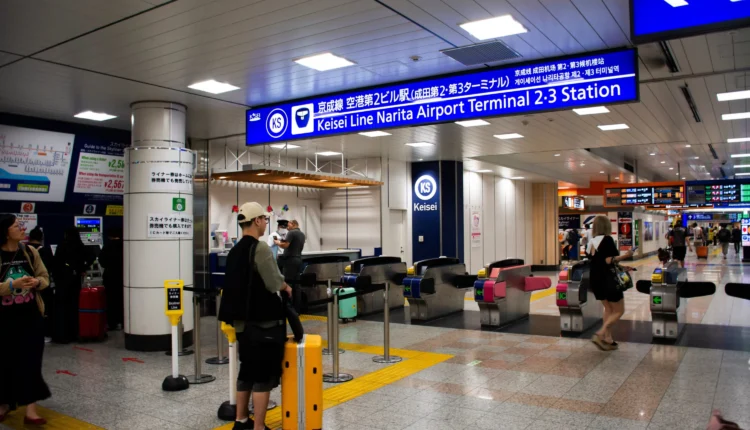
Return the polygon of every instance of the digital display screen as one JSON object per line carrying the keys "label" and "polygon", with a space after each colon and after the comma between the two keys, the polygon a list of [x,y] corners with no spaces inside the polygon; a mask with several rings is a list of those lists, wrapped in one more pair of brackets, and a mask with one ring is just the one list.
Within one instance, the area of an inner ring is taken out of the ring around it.
{"label": "digital display screen", "polygon": [[75,225],[81,232],[96,233],[101,232],[101,225],[102,219],[97,217],[98,218],[75,218]]}
{"label": "digital display screen", "polygon": [[745,27],[750,23],[750,1],[744,0],[631,0],[631,34],[633,42],[637,44],[653,42],[661,40],[685,37],[731,29]]}
{"label": "digital display screen", "polygon": [[254,145],[386,129],[396,127],[413,126],[507,115],[515,115],[639,101],[637,53],[636,49],[621,49],[498,67],[355,90],[253,108],[246,111],[246,145]]}
{"label": "digital display screen", "polygon": [[566,196],[562,198],[563,208],[578,210],[585,210],[585,201],[582,197],[572,196]]}
{"label": "digital display screen", "polygon": [[687,202],[689,206],[699,206],[709,204],[716,207],[750,206],[750,181],[744,181],[730,180],[728,181],[707,181],[689,182],[687,188],[688,201]]}
{"label": "digital display screen", "polygon": [[653,188],[653,204],[660,205],[680,205],[685,203],[684,195],[684,186],[678,185],[673,186],[662,186]]}
{"label": "digital display screen", "polygon": [[609,188],[605,190],[605,206],[641,206],[653,204],[653,187],[636,187],[634,188]]}

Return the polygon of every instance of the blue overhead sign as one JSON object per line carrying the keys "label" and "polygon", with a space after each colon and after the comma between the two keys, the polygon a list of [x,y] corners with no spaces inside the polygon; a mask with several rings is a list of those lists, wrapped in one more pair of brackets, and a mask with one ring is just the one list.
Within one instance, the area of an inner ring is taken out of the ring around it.
{"label": "blue overhead sign", "polygon": [[492,68],[370,88],[253,108],[246,112],[246,145],[253,145],[393,128],[507,115],[514,115],[639,101],[637,55],[636,49],[623,49],[496,68]]}
{"label": "blue overhead sign", "polygon": [[750,25],[750,1],[745,0],[631,0],[631,38],[634,43],[646,43],[656,41],[697,35],[711,32],[743,27]]}

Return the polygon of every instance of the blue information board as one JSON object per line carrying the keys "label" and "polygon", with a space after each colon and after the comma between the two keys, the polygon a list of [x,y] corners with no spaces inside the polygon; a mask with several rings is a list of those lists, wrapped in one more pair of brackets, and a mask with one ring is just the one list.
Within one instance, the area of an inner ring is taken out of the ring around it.
{"label": "blue information board", "polygon": [[750,0],[631,0],[631,38],[634,43],[644,43],[675,38],[692,36],[705,33],[743,27],[750,25]]}
{"label": "blue information board", "polygon": [[246,145],[253,145],[393,128],[498,116],[535,113],[545,111],[639,101],[637,55],[636,49],[623,49],[540,61],[524,64],[480,70],[393,84],[258,107],[246,111]]}

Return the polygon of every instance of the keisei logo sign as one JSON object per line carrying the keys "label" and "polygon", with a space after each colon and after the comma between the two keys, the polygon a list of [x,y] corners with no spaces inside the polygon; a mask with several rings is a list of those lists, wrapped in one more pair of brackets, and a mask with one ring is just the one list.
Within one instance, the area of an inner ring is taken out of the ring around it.
{"label": "keisei logo sign", "polygon": [[313,118],[314,114],[314,104],[304,104],[306,105],[294,106],[292,109],[292,115],[293,119],[292,130],[293,135],[310,133],[314,131],[314,122]]}
{"label": "keisei logo sign", "polygon": [[[437,194],[437,185],[435,179],[429,175],[423,175],[416,180],[414,186],[414,191],[416,198],[425,202],[430,200]],[[438,211],[438,206],[437,202],[430,204],[415,202],[413,202],[413,212],[434,211]]]}
{"label": "keisei logo sign", "polygon": [[266,126],[267,132],[271,137],[275,138],[279,138],[283,136],[287,129],[289,120],[286,113],[283,109],[278,108],[271,111],[267,119]]}
{"label": "keisei logo sign", "polygon": [[248,121],[251,122],[261,121],[261,117],[260,113],[257,113],[257,112],[255,113],[250,113],[248,116]]}

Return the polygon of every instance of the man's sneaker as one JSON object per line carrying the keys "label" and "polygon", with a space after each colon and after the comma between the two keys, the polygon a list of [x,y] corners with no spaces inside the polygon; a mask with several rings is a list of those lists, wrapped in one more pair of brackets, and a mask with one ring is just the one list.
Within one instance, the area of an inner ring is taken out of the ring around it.
{"label": "man's sneaker", "polygon": [[250,418],[244,423],[237,421],[235,421],[233,428],[233,430],[253,430],[254,428],[254,420]]}

